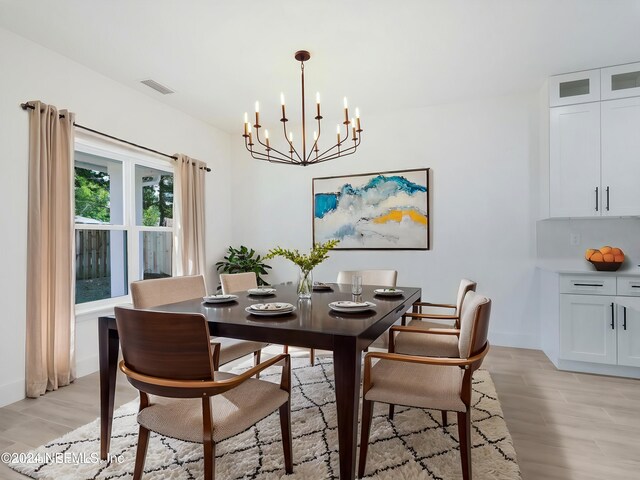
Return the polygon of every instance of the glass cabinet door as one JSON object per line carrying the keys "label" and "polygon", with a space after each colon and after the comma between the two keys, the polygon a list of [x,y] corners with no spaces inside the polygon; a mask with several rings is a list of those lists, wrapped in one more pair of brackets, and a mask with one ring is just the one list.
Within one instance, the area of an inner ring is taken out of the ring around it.
{"label": "glass cabinet door", "polygon": [[635,96],[640,96],[640,63],[628,64],[605,68],[601,69],[601,79],[602,99],[606,100],[630,97]]}
{"label": "glass cabinet door", "polygon": [[599,101],[600,99],[600,69],[592,70],[554,76],[549,79],[549,98],[551,107],[568,105]]}

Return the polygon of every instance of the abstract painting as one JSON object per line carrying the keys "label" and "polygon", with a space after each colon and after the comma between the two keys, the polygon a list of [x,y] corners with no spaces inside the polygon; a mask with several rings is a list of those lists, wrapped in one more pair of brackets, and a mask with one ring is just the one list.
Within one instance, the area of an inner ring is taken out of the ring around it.
{"label": "abstract painting", "polygon": [[378,249],[425,250],[429,249],[429,169],[410,170],[361,174],[346,176],[313,178],[313,241],[322,243],[330,239],[336,239],[340,241],[336,249]]}

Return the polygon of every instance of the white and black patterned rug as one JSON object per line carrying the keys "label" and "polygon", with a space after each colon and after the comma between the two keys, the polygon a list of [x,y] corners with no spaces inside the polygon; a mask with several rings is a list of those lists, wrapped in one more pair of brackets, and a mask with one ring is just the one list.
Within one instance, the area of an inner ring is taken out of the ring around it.
{"label": "white and black patterned rug", "polygon": [[[310,367],[308,358],[292,358],[292,417],[294,474],[285,476],[278,413],[269,416],[250,429],[217,445],[216,478],[227,480],[232,479],[337,479],[339,475],[337,441],[337,432],[332,361],[330,357],[319,357],[315,367]],[[375,408],[366,473],[370,479],[452,480],[461,478],[459,450],[455,414],[449,413],[450,425],[443,430],[440,421],[440,412],[427,410],[397,407],[394,422],[387,418],[387,406],[379,404]],[[97,420],[28,453],[28,463],[9,464],[17,471],[36,479],[129,479],[133,470],[137,440],[137,400],[123,406],[115,412],[110,453],[119,461],[98,461],[99,443],[99,424]],[[481,369],[474,376],[472,426],[472,449],[473,476],[475,480],[501,479],[506,480],[521,479],[513,445],[489,373]],[[143,479],[195,480],[203,476],[202,449],[199,445],[151,434]],[[262,379],[279,382],[280,368],[262,375]]]}

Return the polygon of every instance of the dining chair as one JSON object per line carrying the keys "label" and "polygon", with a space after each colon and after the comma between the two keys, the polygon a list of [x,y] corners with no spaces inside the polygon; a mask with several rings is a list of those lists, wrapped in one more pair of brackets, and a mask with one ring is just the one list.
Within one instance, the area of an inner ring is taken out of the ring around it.
{"label": "dining chair", "polygon": [[226,274],[219,274],[223,294],[232,294],[238,292],[247,290],[258,287],[257,278],[256,274],[253,272],[244,272],[246,273]]}
{"label": "dining chair", "polygon": [[[136,281],[131,283],[131,292],[134,309],[143,309],[207,296],[204,277],[200,275],[189,276],[171,277]],[[250,354],[254,353],[254,365],[260,364],[261,350],[269,344],[223,337],[211,337],[212,342],[220,344],[220,348],[215,358],[215,368]]]}
{"label": "dining chair", "polygon": [[[407,313],[402,317],[413,318],[407,325],[393,326],[389,329],[388,351],[392,353],[398,353],[402,354],[441,357],[459,357],[458,338],[452,335],[439,335],[432,330],[441,329],[455,329],[459,328],[460,313],[468,292],[476,290],[477,283],[467,279],[461,279],[455,304],[420,302],[413,303],[420,313]],[[426,314],[420,312],[422,307],[431,307],[452,310],[452,314]],[[446,411],[442,411],[442,420],[444,427],[448,424]],[[389,417],[393,420],[394,412],[394,405],[389,405]]]}
{"label": "dining chair", "polygon": [[[220,274],[220,282],[222,286],[222,290],[224,294],[229,294],[246,291],[252,288],[257,288],[257,277],[255,273],[251,272],[245,272],[247,273],[227,274]],[[312,366],[315,364],[315,350],[310,348],[310,362]],[[284,344],[283,349],[283,353],[288,353],[288,346]]]}
{"label": "dining chair", "polygon": [[396,287],[397,275],[397,270],[361,270],[359,271],[339,271],[337,279],[337,283],[342,284],[351,284],[353,276],[357,274],[362,276],[362,285],[375,285],[387,287]]}
{"label": "dining chair", "polygon": [[[150,432],[189,442],[204,444],[204,479],[215,479],[215,447],[217,443],[245,430],[276,410],[279,410],[286,473],[293,473],[290,408],[291,373],[289,355],[280,354],[238,375],[217,371],[214,367],[214,352],[220,345],[210,343],[207,319],[201,314],[147,311],[116,307],[115,314],[123,357],[119,367],[130,383],[140,392],[140,403],[137,419],[139,426],[138,443],[133,478],[139,480],[143,473]],[[249,378],[279,362],[282,369],[280,384]]]}
{"label": "dining chair", "polygon": [[360,454],[358,472],[359,477],[364,477],[374,403],[378,402],[445,411],[455,411],[457,415],[460,450],[463,480],[471,480],[472,473],[471,450],[471,405],[473,373],[480,367],[489,349],[489,343],[487,339],[491,306],[491,299],[471,291],[466,294],[460,313],[460,329],[439,329],[437,335],[446,335],[455,336],[458,340],[458,358],[406,355],[395,353],[369,353],[364,357],[363,400]]}

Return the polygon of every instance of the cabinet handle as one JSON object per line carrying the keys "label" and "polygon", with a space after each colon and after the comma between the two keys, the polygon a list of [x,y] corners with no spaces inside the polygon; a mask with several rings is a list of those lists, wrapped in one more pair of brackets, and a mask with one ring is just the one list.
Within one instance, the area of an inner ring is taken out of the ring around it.
{"label": "cabinet handle", "polygon": [[[603,284],[599,284],[581,283],[575,283],[572,285],[577,286],[596,287],[603,287]],[[638,285],[638,288],[640,288],[640,285]]]}
{"label": "cabinet handle", "polygon": [[599,211],[599,200],[598,195],[599,197],[599,187],[596,187],[595,190],[595,210],[598,211]]}
{"label": "cabinet handle", "polygon": [[612,301],[611,306],[611,328],[614,329],[615,329],[614,317],[615,309],[614,303]]}
{"label": "cabinet handle", "polygon": [[623,307],[623,328],[626,332],[627,328],[627,307]]}
{"label": "cabinet handle", "polygon": [[631,288],[640,288],[640,285],[631,285]]}
{"label": "cabinet handle", "polygon": [[606,210],[609,211],[610,209],[610,189],[608,185],[606,188]]}

